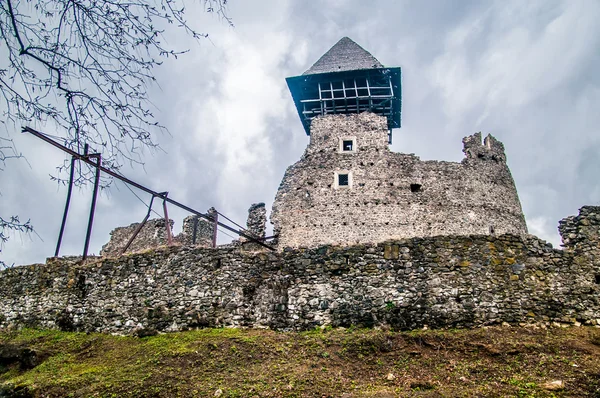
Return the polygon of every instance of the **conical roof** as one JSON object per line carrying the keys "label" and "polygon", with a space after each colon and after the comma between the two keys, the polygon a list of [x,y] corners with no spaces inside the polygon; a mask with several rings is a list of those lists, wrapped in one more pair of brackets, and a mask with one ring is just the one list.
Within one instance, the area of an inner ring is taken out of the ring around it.
{"label": "conical roof", "polygon": [[313,66],[302,74],[306,75],[357,70],[383,68],[383,65],[372,55],[348,37],[343,37],[316,62]]}

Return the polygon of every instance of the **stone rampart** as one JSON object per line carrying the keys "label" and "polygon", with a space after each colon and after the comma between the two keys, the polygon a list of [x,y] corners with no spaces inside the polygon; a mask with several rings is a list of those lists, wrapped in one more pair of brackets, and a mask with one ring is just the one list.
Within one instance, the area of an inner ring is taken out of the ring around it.
{"label": "stone rampart", "polygon": [[468,327],[506,322],[554,322],[600,324],[600,249],[597,232],[600,227],[600,207],[583,207],[579,216],[562,220],[582,236],[576,243],[566,242],[564,250],[559,250],[532,236],[499,235],[445,236],[406,239],[373,244],[338,247],[334,246],[273,252],[247,251],[237,248],[170,247],[116,258],[97,259],[81,265],[62,259],[50,259],[48,263],[17,267],[0,272],[0,327],[37,326],[73,330],[144,334],[156,331],[173,331],[199,327],[244,326],[302,330],[322,325],[347,326],[368,326],[387,325],[400,329],[431,327]]}

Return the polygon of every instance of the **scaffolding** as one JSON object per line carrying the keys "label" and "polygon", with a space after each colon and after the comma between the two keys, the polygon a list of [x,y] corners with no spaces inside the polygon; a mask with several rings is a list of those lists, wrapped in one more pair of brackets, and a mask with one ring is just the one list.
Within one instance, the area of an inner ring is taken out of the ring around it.
{"label": "scaffolding", "polygon": [[387,117],[389,130],[400,127],[401,97],[401,89],[400,68],[380,68],[374,69],[306,75],[288,78],[287,81],[299,114],[307,134],[310,135],[310,123],[312,119],[318,116],[330,114],[348,114],[368,111]]}

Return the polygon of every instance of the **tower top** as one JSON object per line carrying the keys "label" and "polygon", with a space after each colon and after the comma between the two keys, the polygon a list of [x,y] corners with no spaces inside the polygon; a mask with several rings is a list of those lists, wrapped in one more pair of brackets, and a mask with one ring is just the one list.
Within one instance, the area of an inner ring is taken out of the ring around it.
{"label": "tower top", "polygon": [[400,127],[401,115],[401,70],[398,66],[392,68],[383,66],[376,58],[348,37],[343,37],[311,66],[306,72],[299,76],[289,77],[286,80],[307,135],[310,135],[310,125],[313,118],[324,115],[333,114],[354,114],[364,112],[370,112],[386,117],[390,133],[389,139],[391,143],[391,129]]}
{"label": "tower top", "polygon": [[383,65],[372,55],[348,37],[343,37],[302,75],[308,75],[324,73],[349,71],[371,69],[383,68]]}

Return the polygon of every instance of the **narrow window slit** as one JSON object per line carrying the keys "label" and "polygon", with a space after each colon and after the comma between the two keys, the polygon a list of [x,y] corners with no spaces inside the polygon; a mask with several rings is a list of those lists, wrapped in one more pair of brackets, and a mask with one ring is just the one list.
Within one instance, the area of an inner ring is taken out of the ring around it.
{"label": "narrow window slit", "polygon": [[422,185],[421,184],[413,183],[414,184],[410,184],[410,186],[411,192],[415,193],[416,192],[420,192],[421,190]]}

